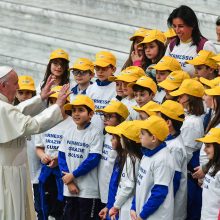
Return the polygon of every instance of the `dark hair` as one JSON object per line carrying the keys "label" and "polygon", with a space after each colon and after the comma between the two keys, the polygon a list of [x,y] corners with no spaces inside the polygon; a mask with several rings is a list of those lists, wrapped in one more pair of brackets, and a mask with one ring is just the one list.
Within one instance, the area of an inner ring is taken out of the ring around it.
{"label": "dark hair", "polygon": [[[13,103],[14,107],[15,106],[19,104],[20,102],[16,96]],[[32,91],[32,97],[36,96],[36,91]]]}
{"label": "dark hair", "polygon": [[216,21],[216,26],[219,26],[220,24],[220,17],[219,15]]}
{"label": "dark hair", "polygon": [[129,156],[132,162],[133,168],[133,176],[136,177],[135,168],[135,164],[137,159],[140,160],[141,160],[143,153],[142,155],[141,147],[142,147],[140,143],[136,143],[136,142],[130,139],[129,139],[123,135],[122,136],[122,140],[124,141],[125,147],[126,157]]}
{"label": "dark hair", "polygon": [[[161,116],[165,121],[170,120],[172,123],[172,125],[178,135],[180,132],[180,130],[182,126],[183,123],[184,122],[180,121],[173,119],[162,113],[161,112]],[[178,117],[184,119],[185,117],[185,115],[183,114]]]}
{"label": "dark hair", "polygon": [[220,169],[220,144],[216,143],[213,143],[214,150],[214,154],[213,159],[209,160],[210,161],[206,164],[205,169],[205,173],[207,173],[212,166],[213,168],[213,169],[210,173],[210,174],[213,178]]}
{"label": "dark hair", "polygon": [[200,116],[203,114],[204,114],[204,110],[203,99],[199,97],[192,96],[187,94],[188,96],[188,103],[189,107],[188,112],[189,113],[193,115]]}
{"label": "dark hair", "polygon": [[[167,20],[167,23],[169,27],[172,27],[173,23],[173,19],[178,18],[182,19],[186,25],[193,28],[192,33],[192,45],[194,45],[198,46],[199,43],[201,39],[202,35],[199,28],[199,24],[198,19],[194,11],[189,7],[185,5],[181,5],[181,6],[173,10],[171,14],[169,16]],[[180,41],[180,40],[177,35],[176,38],[176,45],[179,45]]]}
{"label": "dark hair", "polygon": [[216,102],[216,104],[214,101],[214,109],[215,113],[214,118],[212,118],[208,124],[206,131],[207,132],[212,128],[216,127],[220,122],[220,96],[213,96],[213,100],[217,101]]}
{"label": "dark hair", "polygon": [[149,94],[150,96],[153,92],[151,89],[138,85],[135,84],[132,88],[134,92],[136,92],[141,91],[139,92],[147,91]]}
{"label": "dark hair", "polygon": [[[65,60],[67,59],[60,58],[56,58],[58,61],[59,59],[62,63],[63,69],[64,67],[64,72],[61,78],[61,81],[59,85],[61,86],[65,84],[69,83],[70,79],[69,81],[70,76],[69,69],[69,61]],[[41,86],[41,90],[43,89],[46,83],[48,78],[51,74],[51,66],[52,62],[56,59],[52,59],[53,60],[50,60],[47,66],[47,68],[44,76],[43,83]]]}
{"label": "dark hair", "polygon": [[[146,131],[147,132],[149,136],[153,136],[153,135],[149,130],[145,129],[140,129]],[[159,145],[164,142],[162,140],[161,142],[158,138],[157,141],[158,139],[158,143]]]}

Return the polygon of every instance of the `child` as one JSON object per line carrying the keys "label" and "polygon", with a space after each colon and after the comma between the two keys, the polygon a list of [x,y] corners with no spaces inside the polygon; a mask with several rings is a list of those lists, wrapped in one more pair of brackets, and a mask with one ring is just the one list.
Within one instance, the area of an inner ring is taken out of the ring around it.
{"label": "child", "polygon": [[[101,109],[105,107],[110,101],[112,98],[116,97],[116,92],[115,83],[108,80],[108,77],[112,76],[113,74],[116,70],[116,57],[111,53],[107,51],[102,51],[96,54],[96,59],[94,63],[97,78],[98,78],[95,83],[90,86],[89,87],[86,91],[86,95],[87,95],[94,101],[96,109]],[[92,119],[92,123],[93,123],[102,131],[104,126],[102,121],[98,112],[96,112]]]}
{"label": "child", "polygon": [[215,78],[217,76],[216,72],[217,66],[216,62],[212,59],[210,59],[216,55],[213,52],[205,50],[200,50],[200,51],[196,57],[194,59],[186,61],[186,63],[193,65],[194,65],[196,72],[196,76],[201,77],[203,77],[210,80]]}
{"label": "child", "polygon": [[[139,43],[138,47],[143,47],[145,57],[142,58],[146,60],[146,74],[150,77],[155,81],[155,70],[153,70],[147,67],[151,66],[151,67],[159,62],[160,59],[164,56],[165,52],[165,44],[166,38],[164,34],[159,30],[149,30],[146,35],[143,41]],[[135,63],[135,65],[138,65],[138,59]],[[140,59],[139,62],[140,64]]]}
{"label": "child", "polygon": [[68,70],[72,70],[71,71],[77,84],[71,89],[72,93],[70,96],[71,101],[77,94],[86,94],[86,89],[92,84],[91,80],[94,76],[94,64],[89,59],[85,58],[78,58],[74,63],[72,67]]}
{"label": "child", "polygon": [[189,79],[190,77],[190,76],[187,72],[179,70],[180,71],[174,71],[169,74],[166,79],[158,84],[158,86],[164,90],[166,94],[164,100],[172,100],[176,101],[175,98],[170,95],[170,92],[174,91],[179,88],[182,83],[185,79]]}
{"label": "child", "polygon": [[171,40],[172,42],[172,38],[173,40],[176,36],[176,34],[173,28],[167,28],[169,29],[165,32],[164,33],[164,34],[166,38],[166,44],[165,42],[166,48],[167,46],[170,42]]}
{"label": "child", "polygon": [[[164,56],[156,65],[151,67],[152,68],[156,70],[156,80],[157,84],[158,84],[165,80],[167,77],[171,72],[181,70],[181,67],[179,62],[174,58],[168,56]],[[158,87],[158,90],[154,98],[154,102],[155,101],[159,103],[163,103],[162,102],[164,98],[166,93],[165,92],[162,88]]]}
{"label": "child", "polygon": [[144,149],[144,154],[141,160],[136,187],[135,199],[132,205],[132,209],[131,213],[132,219],[152,219],[169,220],[173,219],[173,186],[174,166],[172,157],[164,141],[167,137],[169,133],[168,127],[166,123],[162,118],[153,115],[144,121],[137,121],[135,125],[141,128],[141,133],[140,138],[142,146]]}
{"label": "child", "polygon": [[40,92],[45,85],[49,76],[52,75],[55,80],[54,82],[54,86],[61,86],[70,82],[69,77],[69,56],[67,52],[61,49],[56,49],[58,50],[54,50],[50,55],[49,62],[47,66],[46,72],[44,76],[43,82],[40,84],[40,88],[37,89],[37,93],[41,93]]}
{"label": "child", "polygon": [[91,121],[95,109],[95,105],[92,99],[84,95],[77,95],[71,103],[65,106],[72,109],[72,116],[75,126],[65,132],[63,138],[59,151],[58,161],[60,169],[64,175],[63,177],[64,187],[64,194],[66,202],[64,210],[64,219],[67,220],[74,219],[81,220],[98,219],[99,193],[98,182],[97,167],[101,158],[103,142],[103,135],[101,131],[95,127]]}
{"label": "child", "polygon": [[[35,135],[34,135],[27,137],[27,151],[28,163],[30,172],[31,182],[33,187],[34,199],[34,204],[35,210],[37,213],[37,218],[40,220],[44,219],[43,218],[43,217],[41,209],[39,191],[39,182],[38,178],[40,173],[41,167],[40,159],[37,156],[35,150]],[[30,76],[19,76],[18,78],[19,90],[17,90],[16,98],[14,104],[15,105],[16,105],[35,96],[36,95],[36,91],[34,81],[32,77]]]}
{"label": "child", "polygon": [[181,135],[180,134],[180,130],[184,120],[184,110],[182,105],[176,102],[171,100],[167,100],[161,105],[156,108],[152,109],[160,112],[162,118],[166,121],[169,128],[169,135],[166,140],[167,146],[174,160],[174,164],[175,172],[173,181],[174,189],[174,218],[172,219],[179,220],[186,220],[187,190],[187,161],[186,152]]}
{"label": "child", "polygon": [[[58,150],[65,130],[71,129],[74,125],[71,117],[66,114],[63,121],[58,124],[49,130],[35,136],[35,143],[37,156],[41,159],[42,166],[39,177],[39,188],[41,200],[41,208],[43,219],[48,219],[48,216],[52,216],[58,219],[62,217],[64,204],[63,199],[63,190],[62,177],[58,165]],[[48,100],[50,106],[56,103],[57,98],[62,86],[56,86],[51,89],[55,92],[50,96]]]}
{"label": "child", "polygon": [[201,207],[201,195],[202,191],[198,184],[192,177],[192,173],[194,173],[194,169],[199,165],[199,159],[200,149],[202,145],[194,140],[204,135],[203,120],[204,109],[203,102],[202,98],[204,94],[204,89],[203,85],[199,82],[193,79],[185,79],[181,85],[178,90],[170,93],[170,95],[174,96],[178,96],[178,102],[183,105],[186,112],[185,115],[185,120],[181,129],[181,136],[182,136],[187,155],[188,183],[187,218],[192,219],[200,219]]}
{"label": "child", "polygon": [[[138,44],[142,41],[149,30],[148,30],[144,28],[138,28],[140,29],[136,30],[132,37],[130,39],[132,42],[128,59],[127,60],[123,66],[122,69],[123,70],[130,66],[136,66],[135,61],[137,58],[138,57],[142,58],[144,54],[144,52],[143,48],[138,47]],[[146,64],[144,59],[141,59],[142,62],[137,65],[140,66],[144,71],[146,68]]]}
{"label": "child", "polygon": [[[103,207],[106,205],[107,201],[108,193],[108,189],[111,176],[116,157],[117,157],[117,153],[116,151],[112,149],[112,145],[111,142],[112,136],[108,133],[106,133],[104,137],[104,143],[102,153],[102,157],[99,164],[98,169],[99,188],[101,201],[103,203]],[[129,114],[129,112],[126,106],[122,103],[121,102],[112,100],[104,109],[95,110],[104,114],[101,116],[103,116],[104,126],[117,126],[127,118]],[[105,129],[104,132],[106,132]]]}
{"label": "child", "polygon": [[146,120],[148,118],[152,115],[156,115],[156,112],[152,109],[154,109],[160,105],[155,102],[151,101],[148,102],[148,103],[141,107],[133,107],[133,109],[139,113],[139,116],[140,120]]}
{"label": "child", "polygon": [[139,135],[140,129],[134,125],[134,121],[126,121],[116,127],[108,126],[106,127],[106,131],[110,133],[119,135],[121,138],[121,144],[125,151],[125,161],[123,169],[121,175],[116,196],[110,200],[115,200],[111,207],[108,201],[108,208],[110,208],[109,214],[111,218],[115,217],[119,214],[119,219],[130,219],[129,212],[130,207],[132,199],[134,195],[135,184],[140,160],[142,156]]}
{"label": "child", "polygon": [[197,141],[205,143],[205,151],[207,154],[209,161],[206,165],[205,168],[205,172],[206,174],[204,179],[202,197],[202,203],[201,220],[213,219],[213,220],[218,218],[219,209],[220,205],[220,151],[220,128],[212,128],[206,136],[197,140]]}
{"label": "child", "polygon": [[139,107],[141,107],[148,103],[149,101],[153,100],[153,98],[155,95],[157,91],[157,86],[155,82],[149,77],[145,76],[140,77],[135,83],[131,83],[127,86],[130,87],[131,87],[134,92],[134,96],[135,100]]}
{"label": "child", "polygon": [[137,119],[138,115],[136,113],[132,108],[132,106],[134,106],[137,104],[134,98],[134,93],[131,87],[128,86],[129,83],[132,83],[137,81],[140,77],[145,76],[144,70],[142,68],[135,66],[131,66],[123,70],[116,78],[115,76],[109,77],[109,80],[116,81],[116,82],[118,81],[122,82],[122,87],[124,95],[126,95],[126,97],[122,99],[122,103],[126,105],[130,113],[128,120],[133,120]]}

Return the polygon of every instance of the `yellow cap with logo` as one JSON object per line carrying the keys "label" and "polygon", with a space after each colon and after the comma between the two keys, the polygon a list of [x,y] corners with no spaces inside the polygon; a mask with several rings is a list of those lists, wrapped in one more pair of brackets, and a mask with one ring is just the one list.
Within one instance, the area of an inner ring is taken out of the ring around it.
{"label": "yellow cap with logo", "polygon": [[163,34],[160,30],[156,30],[157,29],[153,30],[149,30],[146,34],[142,42],[141,42],[137,45],[143,44],[150,43],[156,40],[157,40],[164,44],[166,40],[166,38],[164,34],[164,32]]}
{"label": "yellow cap with logo", "polygon": [[93,111],[95,111],[95,105],[93,100],[89,97],[85,95],[77,95],[72,101],[72,102],[65,105],[64,108],[67,109],[65,108],[72,109],[74,105],[75,106],[79,106],[83,105],[88,107],[89,108]]}
{"label": "yellow cap with logo", "polygon": [[18,78],[19,90],[25,90],[36,91],[35,86],[35,84],[33,78],[30,76],[22,75],[24,76],[19,76]]}
{"label": "yellow cap with logo", "polygon": [[218,77],[217,77],[211,80],[205,79],[207,78],[201,77],[199,78],[200,82],[205,85],[212,88],[216,86],[220,86],[220,76]]}
{"label": "yellow cap with logo", "polygon": [[144,28],[140,28],[138,29],[134,32],[134,33],[132,37],[130,37],[130,41],[132,41],[137,37],[143,37],[143,39],[149,30]]}
{"label": "yellow cap with logo", "polygon": [[179,96],[185,94],[187,94],[193,96],[202,98],[204,94],[204,88],[202,84],[198,81],[194,79],[185,79],[182,83],[180,87],[176,90],[170,93],[171,96]]}
{"label": "yellow cap with logo", "polygon": [[135,127],[136,122],[135,120],[133,121],[125,121],[120,124],[119,125],[114,127],[115,126],[106,126],[105,128],[106,132],[110,133],[111,134],[115,134],[121,137],[122,135],[131,140],[135,141],[136,143],[140,143],[140,137],[139,139],[140,133],[140,128],[136,126]]}
{"label": "yellow cap with logo", "polygon": [[64,59],[68,61],[69,61],[69,56],[67,52],[62,49],[56,49],[58,50],[54,50],[50,55],[50,60],[60,58]]}
{"label": "yellow cap with logo", "polygon": [[115,67],[116,65],[116,58],[111,52],[107,51],[101,51],[97,53],[95,57],[95,61],[94,64],[95,66],[106,67],[109,65],[111,65]]}
{"label": "yellow cap with logo", "polygon": [[129,113],[128,109],[122,102],[113,100],[104,108],[102,109],[97,109],[96,112],[111,113],[116,113],[123,117],[125,120],[128,117]]}
{"label": "yellow cap with logo", "polygon": [[143,129],[147,130],[153,135],[155,135],[158,140],[163,141],[166,139],[169,133],[169,129],[167,123],[166,124],[165,120],[158,116],[154,115],[153,115],[148,118],[148,119],[141,121],[135,121],[135,125],[141,129]]}
{"label": "yellow cap with logo", "polygon": [[155,82],[149,77],[145,76],[143,76],[139,78],[136,82],[130,83],[128,85],[129,87],[133,87],[134,85],[138,85],[143,87],[146,88],[150,89],[155,95],[157,91],[157,86]]}
{"label": "yellow cap with logo", "polygon": [[171,71],[171,72],[173,71],[182,70],[179,61],[172,57],[168,56],[164,56],[157,64],[149,68],[157,69],[155,70],[162,71]]}
{"label": "yellow cap with logo", "polygon": [[74,63],[72,67],[68,70],[72,70],[75,69],[85,71],[90,70],[93,74],[94,72],[94,65],[92,61],[86,58],[78,58]]}
{"label": "yellow cap with logo", "polygon": [[179,121],[184,121],[184,119],[179,116],[185,115],[184,114],[184,110],[183,106],[179,103],[175,101],[170,100],[166,100],[165,102],[160,105],[156,106],[158,107],[152,108],[153,111],[158,111],[162,113],[172,119]]}
{"label": "yellow cap with logo", "polygon": [[169,91],[172,91],[180,87],[181,83],[186,79],[190,79],[190,75],[186,72],[181,70],[177,71],[174,71],[169,74],[166,79],[158,84],[158,86],[159,86]]}
{"label": "yellow cap with logo", "polygon": [[120,73],[118,76],[111,76],[107,79],[110,81],[122,81],[130,83],[133,82],[137,81],[140,77],[145,76],[146,76],[146,75],[143,69],[137,66],[132,66],[128,67],[121,72]]}
{"label": "yellow cap with logo", "polygon": [[220,144],[220,128],[213,128],[202,138],[196,139],[196,141],[206,143],[216,143]]}
{"label": "yellow cap with logo", "polygon": [[176,36],[176,33],[173,28],[169,28],[166,32],[164,32],[165,37],[168,39],[168,38],[172,38]]}
{"label": "yellow cap with logo", "polygon": [[141,107],[137,107],[137,106],[132,107],[135,111],[139,112],[142,111],[146,113],[146,114],[150,116],[152,115],[156,115],[156,112],[153,110],[156,108],[161,105],[159,105],[159,104],[153,101],[149,101],[149,102],[145,104],[145,105]]}
{"label": "yellow cap with logo", "polygon": [[[60,91],[62,88],[62,86],[55,86],[51,88],[51,91],[55,92],[48,97],[50,98],[56,98],[57,100]],[[70,102],[70,99],[68,95],[67,100],[67,102]]]}
{"label": "yellow cap with logo", "polygon": [[215,59],[210,59],[216,55],[211,51],[204,50],[200,50],[198,54],[195,58],[191,60],[187,60],[186,63],[196,66],[201,65],[206,65],[214,69],[217,69],[217,65]]}
{"label": "yellow cap with logo", "polygon": [[220,86],[216,86],[210,89],[206,89],[205,91],[205,95],[206,94],[210,96],[220,96]]}

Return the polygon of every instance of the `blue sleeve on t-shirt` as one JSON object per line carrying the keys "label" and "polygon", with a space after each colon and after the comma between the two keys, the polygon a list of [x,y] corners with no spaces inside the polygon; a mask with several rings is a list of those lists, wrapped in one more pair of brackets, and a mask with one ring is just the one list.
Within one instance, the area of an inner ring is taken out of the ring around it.
{"label": "blue sleeve on t-shirt", "polygon": [[132,202],[131,209],[132,210],[136,211],[136,199],[134,195]]}
{"label": "blue sleeve on t-shirt", "polygon": [[181,176],[181,172],[177,171],[175,171],[174,178],[173,179],[174,193],[174,198],[175,196],[177,191],[178,191],[180,184]]}
{"label": "blue sleeve on t-shirt", "polygon": [[66,162],[66,157],[64,152],[59,151],[58,156],[58,163],[60,171],[63,172],[61,171],[68,172],[69,174],[69,170]]}

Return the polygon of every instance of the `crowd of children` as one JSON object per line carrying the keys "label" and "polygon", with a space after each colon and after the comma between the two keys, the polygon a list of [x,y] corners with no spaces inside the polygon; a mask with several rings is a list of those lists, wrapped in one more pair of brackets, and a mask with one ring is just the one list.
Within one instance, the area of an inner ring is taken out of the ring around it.
{"label": "crowd of children", "polygon": [[49,106],[55,103],[62,85],[69,83],[71,78],[76,82],[71,90],[71,94],[65,106],[66,115],[63,121],[51,129],[41,134],[29,137],[27,150],[35,204],[35,209],[39,220],[47,220],[50,215],[57,220],[95,220],[100,219],[139,220],[143,219],[156,220],[215,220],[220,219],[220,78],[218,70],[220,66],[220,54],[216,55],[214,45],[200,34],[197,18],[193,10],[186,6],[180,6],[171,13],[168,19],[168,23],[171,28],[165,34],[158,30],[138,29],[130,39],[132,42],[130,54],[122,69],[116,74],[116,58],[110,51],[101,51],[96,54],[94,62],[87,58],[78,58],[69,68],[69,54],[60,48],[51,53],[45,76],[40,85],[36,90],[33,79],[29,76],[19,76],[19,85],[15,104],[31,98],[42,90],[50,74],[55,80],[53,91],[46,104]]}

